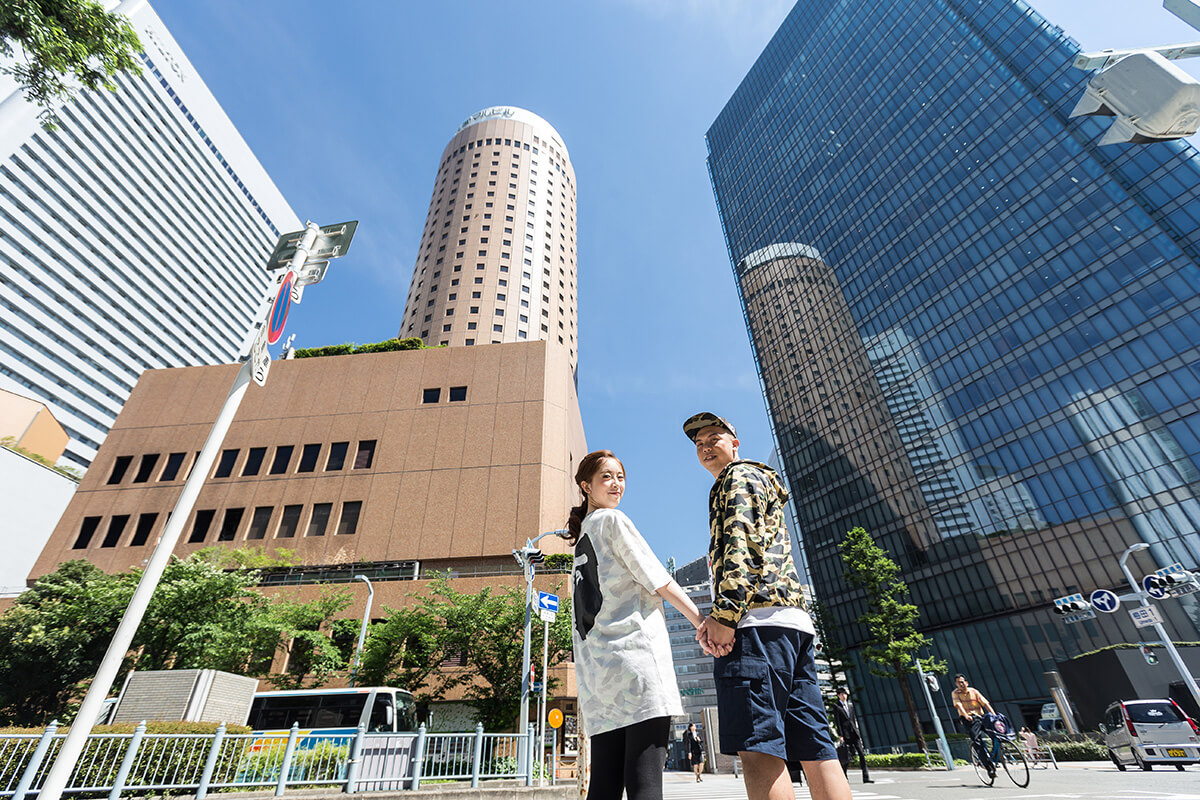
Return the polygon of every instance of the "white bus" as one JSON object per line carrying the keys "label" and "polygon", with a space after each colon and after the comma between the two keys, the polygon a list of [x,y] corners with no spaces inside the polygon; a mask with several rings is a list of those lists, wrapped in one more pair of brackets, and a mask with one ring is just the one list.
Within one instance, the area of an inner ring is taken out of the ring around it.
{"label": "white bus", "polygon": [[342,733],[353,735],[361,724],[368,732],[411,732],[417,729],[415,700],[409,691],[388,687],[359,687],[355,688],[287,690],[255,693],[247,723],[255,733],[285,734],[293,724],[298,725],[301,734],[314,733]]}

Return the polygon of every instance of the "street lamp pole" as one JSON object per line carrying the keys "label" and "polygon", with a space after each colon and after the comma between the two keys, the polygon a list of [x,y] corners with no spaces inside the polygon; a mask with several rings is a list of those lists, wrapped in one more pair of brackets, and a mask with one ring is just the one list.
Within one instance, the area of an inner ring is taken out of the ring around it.
{"label": "street lamp pole", "polygon": [[366,583],[368,590],[368,595],[360,627],[355,654],[354,666],[351,673],[350,682],[351,687],[356,685],[358,672],[361,666],[363,648],[365,640],[366,630],[369,623],[373,599],[373,588],[369,579],[365,575],[359,574],[354,576],[354,580],[360,580]]}
{"label": "street lamp pole", "polygon": [[[1153,626],[1174,664],[1181,675],[1195,702],[1200,706],[1200,689],[1161,623],[1154,621]],[[1150,545],[1144,541],[1129,546],[1120,557],[1120,566],[1128,581],[1132,591],[1138,598],[1143,607],[1150,609],[1151,605],[1147,597],[1147,593],[1138,585],[1126,563],[1129,556],[1134,552],[1148,549]]]}
{"label": "street lamp pole", "polygon": [[536,564],[545,560],[540,549],[534,545],[546,536],[567,534],[566,530],[560,529],[543,533],[532,539],[528,539],[523,547],[512,551],[513,556],[517,560],[525,574],[526,586],[522,663],[521,705],[516,728],[517,732],[523,733],[528,722],[531,685],[530,678],[531,652],[531,623],[533,604],[533,580]]}

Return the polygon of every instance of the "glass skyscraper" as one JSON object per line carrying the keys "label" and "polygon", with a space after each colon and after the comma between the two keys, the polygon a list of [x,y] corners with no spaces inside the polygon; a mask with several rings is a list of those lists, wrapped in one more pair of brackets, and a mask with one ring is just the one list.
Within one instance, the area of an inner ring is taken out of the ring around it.
{"label": "glass skyscraper", "polygon": [[[888,4],[800,0],[707,133],[710,175],[815,590],[831,607],[844,644],[861,643],[863,597],[845,584],[837,546],[850,527],[865,526],[901,566],[934,651],[1020,724],[1032,722],[1051,695],[1043,674],[1059,661],[1108,644],[1143,639],[1124,611],[1068,626],[1052,612],[1053,598],[1103,587],[1124,590],[1117,558],[1131,543],[1151,544],[1131,561],[1138,575],[1175,561],[1196,569],[1200,542],[1200,154],[1186,142],[1098,147],[1105,121],[1068,118],[1089,76],[1070,67],[1079,45],[1020,0],[919,0]],[[911,736],[899,690],[860,666],[852,679],[863,687],[859,705],[872,746],[900,742]],[[1166,600],[1158,605],[1176,639],[1195,639],[1200,618],[1194,600]]]}

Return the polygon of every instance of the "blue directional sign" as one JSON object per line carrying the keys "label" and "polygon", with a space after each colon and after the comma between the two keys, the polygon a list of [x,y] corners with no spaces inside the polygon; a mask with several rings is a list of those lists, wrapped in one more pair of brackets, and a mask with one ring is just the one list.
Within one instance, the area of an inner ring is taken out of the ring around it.
{"label": "blue directional sign", "polygon": [[1091,593],[1089,600],[1091,605],[1096,609],[1102,612],[1109,613],[1115,612],[1119,607],[1120,601],[1117,595],[1112,591],[1105,589],[1097,589]]}
{"label": "blue directional sign", "polygon": [[1161,586],[1158,575],[1146,575],[1143,580],[1143,589],[1151,598],[1159,600],[1164,599],[1167,595],[1166,590]]}
{"label": "blue directional sign", "polygon": [[537,610],[543,610],[553,612],[557,612],[559,607],[559,596],[539,590],[536,605]]}

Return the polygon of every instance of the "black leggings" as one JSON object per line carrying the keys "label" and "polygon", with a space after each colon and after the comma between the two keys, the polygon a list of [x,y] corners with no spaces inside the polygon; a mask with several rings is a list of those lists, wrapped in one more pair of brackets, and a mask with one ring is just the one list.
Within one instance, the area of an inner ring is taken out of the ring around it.
{"label": "black leggings", "polygon": [[662,800],[662,781],[671,721],[671,717],[658,717],[591,737],[591,773],[588,795],[589,800],[621,800],[623,790],[629,800]]}

